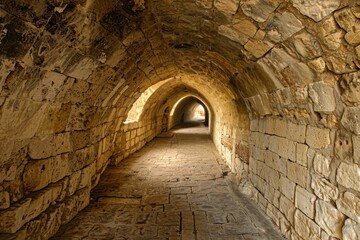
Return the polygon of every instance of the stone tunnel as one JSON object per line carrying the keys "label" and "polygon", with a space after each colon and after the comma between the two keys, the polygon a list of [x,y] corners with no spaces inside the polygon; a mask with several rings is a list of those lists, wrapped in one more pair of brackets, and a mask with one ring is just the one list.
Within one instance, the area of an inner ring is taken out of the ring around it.
{"label": "stone tunnel", "polygon": [[[250,202],[269,223],[282,239],[358,240],[360,236],[360,3],[355,0],[80,0],[0,0],[0,239],[48,239],[71,230],[65,227],[70,224],[93,204],[104,204],[109,215],[121,203],[114,201],[99,203],[92,197],[104,180],[111,181],[110,172],[121,179],[122,170],[139,161],[147,146],[175,146],[187,136],[172,132],[200,104],[206,113],[207,130],[219,160],[219,166],[210,161],[210,146],[203,151],[198,143],[204,141],[200,133],[188,147],[207,155],[199,160],[184,159],[184,164],[202,164],[201,170],[211,171],[221,165],[242,200]],[[232,224],[232,236],[220,234],[229,223],[208,225],[212,212],[189,209],[191,213],[180,210],[181,222],[190,214],[190,219],[203,224],[195,230],[184,225],[172,235],[131,238],[126,229],[119,235],[91,237],[89,231],[86,239],[274,239],[268,235],[244,235],[247,224]],[[215,201],[227,203],[227,194],[210,195]],[[172,222],[172,217],[157,213],[157,221]],[[218,238],[211,233],[200,236],[203,229],[218,229]],[[143,200],[137,198],[123,205],[129,206],[141,205]],[[225,178],[207,179],[213,183]],[[166,163],[160,168],[167,172]]]}

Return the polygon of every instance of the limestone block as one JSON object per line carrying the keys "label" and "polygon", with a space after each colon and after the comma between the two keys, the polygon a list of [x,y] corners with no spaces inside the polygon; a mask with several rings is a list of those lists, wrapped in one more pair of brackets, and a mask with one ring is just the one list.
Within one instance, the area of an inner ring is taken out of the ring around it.
{"label": "limestone block", "polygon": [[288,132],[287,137],[291,140],[301,143],[305,143],[306,129],[306,125],[302,125],[296,124],[289,122],[288,125]]}
{"label": "limestone block", "polygon": [[299,10],[302,14],[311,18],[317,22],[321,20],[328,15],[337,9],[340,5],[341,1],[339,0],[329,0],[325,1],[321,0],[292,0],[293,6]]}
{"label": "limestone block", "polygon": [[341,120],[342,125],[348,130],[356,134],[356,135],[360,135],[360,107],[346,107]]}
{"label": "limestone block", "polygon": [[227,14],[235,14],[238,8],[240,0],[215,0],[214,2],[214,6],[220,11]]}
{"label": "limestone block", "polygon": [[325,68],[326,68],[326,64],[323,58],[322,57],[318,57],[320,58],[317,58],[311,61],[309,61],[309,65],[311,68],[312,69],[318,73],[320,73],[324,72]]}
{"label": "limestone block", "polygon": [[295,198],[295,188],[296,184],[287,178],[283,176],[280,177],[280,183],[279,181],[280,186],[280,190],[283,195],[284,193],[284,196],[291,201],[294,202]]}
{"label": "limestone block", "polygon": [[258,132],[259,130],[259,119],[257,118],[253,118],[255,119],[251,119],[250,124],[250,129],[251,131],[255,131]]}
{"label": "limestone block", "polygon": [[329,177],[331,172],[330,165],[331,161],[327,158],[324,156],[320,154],[316,153],[313,161],[313,165],[315,172],[316,172],[322,176],[326,178],[328,178]]}
{"label": "limestone block", "polygon": [[352,137],[353,143],[353,148],[354,152],[353,154],[354,162],[358,164],[360,164],[360,136],[354,136]]}
{"label": "limestone block", "polygon": [[309,96],[310,96],[314,104],[314,111],[325,113],[330,113],[334,111],[336,106],[333,87],[331,84],[322,82],[315,82],[317,83],[310,84],[309,92]]}
{"label": "limestone block", "polygon": [[71,65],[69,64],[65,69],[63,73],[68,76],[78,79],[82,80],[87,79],[98,65],[97,61],[91,58],[83,56],[79,54],[75,54],[69,62],[70,62],[74,63]]}
{"label": "limestone block", "polygon": [[31,140],[29,144],[29,154],[32,159],[39,159],[46,158],[71,151],[70,137],[70,133],[60,133],[62,134],[51,135],[41,139],[41,138],[36,137]]}
{"label": "limestone block", "polygon": [[326,231],[326,233],[333,237],[342,238],[342,227],[344,223],[345,217],[344,215],[329,203],[321,200],[318,200],[316,204],[316,214],[315,219],[316,223],[318,223],[320,227]]}
{"label": "limestone block", "polygon": [[287,39],[302,29],[303,29],[303,26],[301,21],[295,17],[292,13],[288,12],[281,13],[283,14],[276,13],[272,20],[268,22],[267,27],[269,30],[267,34],[268,38],[273,41],[277,43],[277,42],[281,42]]}
{"label": "limestone block", "polygon": [[71,108],[71,112],[69,118],[66,128],[66,131],[79,130],[86,130],[89,126],[89,124],[92,119],[92,117],[96,110],[95,108],[87,106],[81,106],[73,105]]}
{"label": "limestone block", "polygon": [[268,96],[266,95],[256,95],[249,98],[251,105],[251,106],[259,115],[264,116],[271,113],[271,108],[269,102]]}
{"label": "limestone block", "polygon": [[23,178],[24,187],[26,191],[36,191],[41,189],[45,187],[50,184],[58,181],[64,177],[70,174],[71,172],[69,164],[69,159],[67,154],[65,154],[42,160],[34,160],[29,162],[26,166],[24,171]]}
{"label": "limestone block", "polygon": [[356,164],[353,164],[341,163],[337,171],[336,179],[338,183],[348,188],[351,188],[360,192],[360,183],[359,185],[360,179],[360,166]]}
{"label": "limestone block", "polygon": [[274,45],[269,42],[261,40],[250,39],[245,45],[244,48],[248,51],[256,58],[260,58],[264,56],[273,46]]}
{"label": "limestone block", "polygon": [[321,148],[326,148],[330,143],[330,130],[328,129],[323,129],[315,127],[309,125],[307,128],[306,135],[306,143],[312,148],[318,149]]}
{"label": "limestone block", "polygon": [[288,221],[293,225],[294,223],[294,216],[296,208],[295,207],[294,203],[287,198],[285,196],[281,195],[280,200],[279,210],[283,213]]}
{"label": "limestone block", "polygon": [[69,166],[71,167],[71,171],[74,172],[79,170],[90,164],[95,161],[95,157],[96,157],[98,153],[97,152],[98,148],[95,146],[90,146],[92,147],[85,148],[69,154]]}
{"label": "limestone block", "polygon": [[292,181],[298,184],[303,187],[306,187],[308,175],[308,169],[296,163],[294,163],[290,161],[288,161],[287,164],[287,177]]}
{"label": "limestone block", "polygon": [[311,193],[307,190],[299,186],[296,186],[295,203],[296,208],[300,209],[303,213],[307,215],[309,218],[314,219],[315,213],[315,206],[316,196]]}
{"label": "limestone block", "polygon": [[358,21],[354,15],[353,14],[350,8],[344,8],[334,13],[334,17],[336,21],[339,25],[342,28],[346,31],[351,31]]}
{"label": "limestone block", "polygon": [[297,143],[296,146],[296,163],[297,163],[303,166],[307,167],[308,163],[307,154],[308,150],[308,146],[305,144]]}
{"label": "limestone block", "polygon": [[256,0],[248,0],[244,1],[241,1],[240,5],[242,10],[244,13],[246,15],[258,22],[265,22],[271,13],[276,9],[280,2],[280,1],[275,0],[277,1]]}
{"label": "limestone block", "polygon": [[337,200],[339,196],[339,191],[337,187],[332,184],[327,180],[324,178],[319,177],[315,175],[313,175],[312,178],[311,187],[314,191],[315,195],[321,199],[328,202]]}
{"label": "limestone block", "polygon": [[233,41],[240,43],[242,45],[243,45],[248,41],[249,37],[240,32],[233,28],[229,26],[224,25],[220,25],[222,26],[219,26],[218,31],[219,34],[228,38]]}
{"label": "limestone block", "polygon": [[78,189],[79,187],[79,189],[87,187],[91,185],[91,177],[92,177],[91,173],[92,169],[91,170],[92,166],[91,165],[81,170],[81,176],[80,181]]}
{"label": "limestone block", "polygon": [[297,52],[302,56],[309,59],[313,59],[321,56],[322,52],[320,45],[314,36],[313,36],[307,32],[304,32],[299,34],[294,37],[294,45]]}
{"label": "limestone block", "polygon": [[[357,30],[350,31],[346,33],[344,37],[347,42],[351,45],[356,46],[360,44],[360,29],[355,29]],[[360,24],[360,20],[359,23],[357,24]]]}
{"label": "limestone block", "polygon": [[[356,103],[360,102],[360,73],[357,72],[343,75],[342,80],[340,83],[340,87],[343,89],[341,97],[344,102],[350,105],[354,103]],[[360,59],[360,44],[358,48],[359,50],[358,59]]]}
{"label": "limestone block", "polygon": [[360,224],[351,220],[352,219],[347,219],[346,221],[345,219],[345,223],[342,230],[343,238],[343,240],[349,240],[360,239]]}
{"label": "limestone block", "polygon": [[70,196],[74,194],[78,188],[79,186],[81,175],[81,170],[78,171],[74,173],[69,176],[69,180],[67,190],[67,196]]}
{"label": "limestone block", "polygon": [[235,20],[235,23],[233,24],[233,28],[249,37],[254,37],[255,33],[256,35],[257,29],[258,29],[256,25],[250,21],[246,19],[238,19],[240,20]]}
{"label": "limestone block", "polygon": [[337,31],[335,32],[330,34],[321,39],[326,46],[328,48],[331,50],[336,50],[340,48],[342,44],[342,39],[344,38],[344,34],[343,31]]}
{"label": "limestone block", "polygon": [[296,209],[295,216],[295,223],[294,227],[296,232],[304,239],[320,239],[321,231],[320,227],[312,220],[300,211]]}
{"label": "limestone block", "polygon": [[60,193],[61,189],[61,185],[57,184],[45,190],[39,192],[31,198],[27,198],[18,203],[15,204],[8,209],[0,211],[0,219],[4,220],[6,221],[0,221],[0,232],[7,233],[14,233],[22,227],[26,223],[38,216],[48,208],[58,197]]}
{"label": "limestone block", "polygon": [[341,212],[349,217],[353,220],[360,224],[360,198],[358,197],[354,194],[350,192],[346,192],[341,195],[341,196],[336,202],[337,207]]}
{"label": "limestone block", "polygon": [[5,191],[0,191],[0,210],[2,209],[6,209],[10,207],[10,197],[9,192]]}
{"label": "limestone block", "polygon": [[[336,158],[342,161],[344,161],[351,162],[353,158],[353,153],[352,138],[352,134],[345,131],[338,130],[336,133],[335,146],[335,154]],[[355,148],[354,151],[356,151]]]}

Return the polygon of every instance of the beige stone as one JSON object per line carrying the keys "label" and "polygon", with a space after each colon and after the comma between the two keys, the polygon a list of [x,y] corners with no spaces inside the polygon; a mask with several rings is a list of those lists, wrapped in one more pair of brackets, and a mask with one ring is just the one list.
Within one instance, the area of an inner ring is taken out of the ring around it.
{"label": "beige stone", "polygon": [[259,58],[265,55],[273,46],[270,42],[263,41],[250,39],[245,45],[245,49],[251,53],[254,57]]}
{"label": "beige stone", "polygon": [[323,178],[313,175],[312,178],[311,187],[314,191],[315,195],[321,199],[328,202],[337,200],[339,196],[339,191],[337,187],[332,184],[327,180]]}
{"label": "beige stone", "polygon": [[354,151],[353,155],[355,163],[360,164],[360,136],[354,136],[352,137],[353,145],[353,151]]}
{"label": "beige stone", "polygon": [[359,165],[353,164],[341,163],[337,171],[336,179],[338,183],[348,188],[351,188],[355,190],[360,191],[360,185],[358,184],[360,181],[360,169]]}
{"label": "beige stone", "polygon": [[318,200],[316,204],[316,214],[315,219],[316,223],[318,223],[320,227],[326,231],[329,235],[334,237],[341,238],[342,236],[342,227],[344,223],[345,217],[345,216],[329,203],[319,200]]}
{"label": "beige stone", "polygon": [[245,1],[241,1],[240,5],[242,10],[244,14],[252,18],[256,21],[258,22],[262,22],[266,21],[270,14],[276,9],[280,2],[278,1],[271,1],[271,2],[263,0],[247,0]]}
{"label": "beige stone", "polygon": [[69,152],[71,150],[70,139],[70,135],[69,133],[65,133],[63,134],[59,134],[52,136],[47,136],[43,139],[39,138],[35,138],[30,142],[29,147],[29,154],[31,158],[35,159],[39,159],[46,158],[57,155],[63,153]]}
{"label": "beige stone", "polygon": [[316,172],[322,176],[326,178],[327,178],[330,176],[331,172],[330,165],[331,161],[326,157],[320,154],[316,153],[313,161],[313,165],[315,172]]}
{"label": "beige stone", "polygon": [[6,191],[0,191],[0,209],[6,209],[10,207],[10,196],[8,192]]}
{"label": "beige stone", "polygon": [[285,216],[288,221],[293,225],[294,223],[294,216],[296,208],[295,207],[294,203],[284,196],[282,195],[281,194],[279,208],[280,212],[282,212]]}
{"label": "beige stone", "polygon": [[343,213],[349,217],[353,220],[360,224],[360,198],[358,197],[354,194],[350,192],[346,192],[341,195],[341,196],[336,202],[337,208]]}
{"label": "beige stone", "polygon": [[301,143],[305,143],[306,129],[306,125],[295,124],[290,122],[288,124],[288,133],[289,133],[287,137],[291,140]]}
{"label": "beige stone", "polygon": [[319,73],[321,73],[325,71],[326,65],[326,64],[323,58],[322,57],[318,57],[320,58],[317,58],[311,61],[309,61],[309,66],[315,71]]}
{"label": "beige stone", "polygon": [[315,239],[320,238],[321,230],[319,226],[312,220],[300,211],[296,209],[295,216],[295,222],[294,227],[296,232],[304,239]]}
{"label": "beige stone", "polygon": [[304,167],[296,163],[295,163],[288,161],[287,164],[287,177],[292,181],[298,184],[303,187],[306,187],[307,184],[308,174],[307,168]]}
{"label": "beige stone", "polygon": [[268,26],[269,30],[267,34],[270,40],[274,41],[275,42],[279,42],[283,41],[287,39],[299,31],[303,28],[302,22],[293,15],[293,14],[289,12],[285,12],[281,14],[275,14],[274,18],[269,22],[267,26]]}
{"label": "beige stone", "polygon": [[214,2],[214,6],[219,10],[227,14],[235,14],[238,8],[239,4],[239,0],[232,0],[228,1],[224,0],[215,0]]}
{"label": "beige stone", "polygon": [[299,209],[311,219],[314,219],[315,213],[315,204],[316,196],[311,193],[307,190],[299,186],[296,186],[295,201],[295,207]]}
{"label": "beige stone", "polygon": [[297,52],[302,56],[309,59],[312,59],[316,57],[320,57],[322,53],[322,51],[320,45],[314,36],[306,32],[304,32],[299,34],[294,37],[294,45]]}
{"label": "beige stone", "polygon": [[297,8],[302,14],[307,16],[318,22],[338,8],[340,5],[341,0],[335,0],[325,1],[317,0],[313,1],[309,0],[302,1],[298,0],[292,0],[293,6]]}
{"label": "beige stone", "polygon": [[313,101],[314,103],[314,110],[318,112],[326,113],[330,113],[334,111],[336,106],[333,88],[334,87],[330,84],[322,82],[317,82],[313,84],[310,84],[309,95]]}
{"label": "beige stone", "polygon": [[247,42],[249,38],[247,36],[233,28],[229,26],[224,25],[220,25],[218,29],[219,34],[224,36],[228,38],[233,41],[237,42],[243,45]]}
{"label": "beige stone", "polygon": [[298,143],[296,145],[296,163],[297,163],[303,166],[307,167],[308,165],[308,156],[307,158],[308,146],[306,144],[302,144]]}
{"label": "beige stone", "polygon": [[346,219],[342,230],[343,238],[344,240],[348,240],[359,239],[360,237],[360,224],[355,222],[350,219]]}
{"label": "beige stone", "polygon": [[281,176],[280,179],[280,190],[287,198],[293,202],[294,202],[295,198],[295,188],[296,184],[290,180],[283,176]]}
{"label": "beige stone", "polygon": [[356,22],[358,21],[353,14],[350,8],[344,8],[340,10],[335,12],[334,16],[336,21],[340,26],[342,28],[347,31],[351,31],[354,26],[356,26]]}
{"label": "beige stone", "polygon": [[326,148],[330,143],[330,133],[329,129],[325,129],[314,127],[309,125],[307,128],[306,137],[306,142],[310,147],[318,149],[321,148]]}
{"label": "beige stone", "polygon": [[356,135],[360,135],[360,107],[346,107],[341,120],[342,125],[348,130],[356,134]]}

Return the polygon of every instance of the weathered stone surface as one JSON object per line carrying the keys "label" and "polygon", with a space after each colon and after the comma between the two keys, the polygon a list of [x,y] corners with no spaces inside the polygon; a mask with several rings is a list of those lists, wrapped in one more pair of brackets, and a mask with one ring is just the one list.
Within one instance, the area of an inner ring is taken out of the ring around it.
{"label": "weathered stone surface", "polygon": [[241,33],[235,29],[229,26],[224,25],[220,25],[218,29],[219,34],[224,36],[228,38],[233,41],[237,42],[243,45],[247,42],[249,38],[245,35]]}
{"label": "weathered stone surface", "polygon": [[348,130],[356,134],[356,135],[360,135],[360,107],[346,107],[341,120],[342,125]]}
{"label": "weathered stone surface", "polygon": [[238,8],[240,0],[229,0],[231,1],[223,0],[215,0],[214,2],[214,6],[219,10],[227,14],[235,14]]}
{"label": "weathered stone surface", "polygon": [[280,198],[279,210],[283,213],[288,221],[292,224],[294,224],[294,216],[296,208],[295,207],[294,203],[287,198],[282,195]]}
{"label": "weathered stone surface", "polygon": [[254,57],[259,58],[263,56],[271,49],[273,45],[271,43],[259,40],[255,40],[251,39],[244,45],[245,49],[251,53]]}
{"label": "weathered stone surface", "polygon": [[312,178],[311,187],[314,191],[315,195],[321,199],[328,202],[337,200],[339,196],[339,190],[332,184],[327,180],[324,178],[319,177],[315,175],[313,175]]}
{"label": "weathered stone surface", "polygon": [[354,154],[353,152],[354,161],[355,163],[360,164],[360,136],[353,136],[352,140],[353,142],[353,148]]}
{"label": "weathered stone surface", "polygon": [[339,160],[343,161],[352,162],[353,156],[353,147],[351,135],[353,135],[349,133],[344,131],[337,131],[336,135],[335,144],[335,155]]}
{"label": "weathered stone surface", "polygon": [[287,198],[293,202],[294,202],[295,198],[295,188],[296,184],[290,180],[285,177],[281,176],[280,179],[280,190]]}
{"label": "weathered stone surface", "polygon": [[295,207],[299,209],[311,219],[313,219],[315,215],[315,204],[316,196],[311,193],[307,190],[299,186],[296,186],[295,201]]}
{"label": "weathered stone surface", "polygon": [[2,209],[6,209],[10,207],[10,196],[8,192],[6,191],[0,191],[0,210]]}
{"label": "weathered stone surface", "polygon": [[340,10],[336,12],[335,12],[334,16],[336,21],[340,26],[342,28],[346,31],[350,31],[355,27],[358,20],[356,18],[353,14],[350,8],[344,8]]}
{"label": "weathered stone surface", "polygon": [[245,19],[240,19],[238,20],[234,20],[233,28],[235,29],[241,33],[249,37],[254,37],[254,36],[257,32],[258,29],[256,25],[249,20]]}
{"label": "weathered stone surface", "polygon": [[297,143],[296,146],[296,163],[297,163],[303,166],[307,167],[308,165],[308,155],[307,157],[308,146],[304,144]]}
{"label": "weathered stone surface", "polygon": [[313,59],[321,56],[322,52],[320,45],[314,36],[313,36],[307,32],[302,32],[304,33],[299,34],[294,37],[294,45],[297,52],[302,56],[309,59]]}
{"label": "weathered stone surface", "polygon": [[[340,86],[342,89],[342,95],[341,97],[344,102],[350,105],[354,103],[360,102],[360,75],[357,72],[353,73],[347,74],[342,77],[342,81],[340,82]],[[359,49],[360,51],[360,46]]]}
{"label": "weathered stone surface", "polygon": [[316,154],[313,161],[313,165],[315,172],[316,172],[322,176],[326,178],[328,178],[329,177],[331,172],[330,165],[331,161],[326,157],[320,154],[316,153]]}
{"label": "weathered stone surface", "polygon": [[304,167],[296,163],[295,163],[288,161],[287,164],[287,176],[289,179],[303,187],[306,187],[307,182],[308,174],[307,168]]}
{"label": "weathered stone surface", "polygon": [[39,159],[46,158],[57,155],[63,153],[69,152],[71,150],[70,139],[70,134],[68,133],[63,133],[65,134],[60,134],[47,136],[43,139],[39,138],[35,138],[30,142],[29,147],[29,154],[31,158],[35,159]]}
{"label": "weathered stone surface", "polygon": [[274,41],[275,42],[279,42],[283,41],[287,39],[299,31],[303,28],[302,22],[298,19],[291,13],[287,12],[282,13],[284,14],[275,14],[274,18],[268,23],[267,28],[269,30],[267,34],[270,40]]}
{"label": "weathered stone surface", "polygon": [[342,236],[342,227],[344,223],[345,217],[345,216],[329,203],[319,200],[316,203],[316,213],[315,220],[319,225],[322,228],[331,236],[339,238],[343,237]]}
{"label": "weathered stone surface", "polygon": [[340,5],[341,0],[331,0],[327,1],[317,0],[314,1],[308,0],[303,1],[299,0],[292,0],[293,6],[297,8],[302,14],[307,16],[311,18],[316,21],[320,21],[321,20],[328,15],[338,8]]}
{"label": "weathered stone surface", "polygon": [[313,84],[310,84],[309,95],[313,101],[314,103],[314,110],[318,112],[329,113],[333,112],[335,110],[336,104],[334,94],[333,86],[330,84],[322,82],[317,82]]}
{"label": "weathered stone surface", "polygon": [[294,227],[297,233],[304,239],[320,239],[320,235],[321,231],[320,227],[312,220],[300,211],[296,209],[295,216],[295,222]]}
{"label": "weathered stone surface", "polygon": [[319,73],[325,72],[324,71],[326,67],[326,64],[324,60],[322,60],[324,59],[320,57],[318,58],[317,58],[309,62],[309,66],[315,71]]}
{"label": "weathered stone surface", "polygon": [[350,219],[346,219],[342,230],[343,236],[343,240],[347,240],[358,239],[360,238],[360,224],[355,222]]}
{"label": "weathered stone surface", "polygon": [[360,198],[350,192],[346,192],[341,195],[341,196],[336,202],[337,207],[341,212],[360,224]]}
{"label": "weathered stone surface", "polygon": [[360,185],[358,184],[360,180],[360,167],[359,165],[353,164],[341,163],[337,171],[336,179],[338,183],[346,187],[351,188],[355,190],[360,191]]}
{"label": "weathered stone surface", "polygon": [[318,149],[321,148],[326,148],[330,143],[330,133],[329,129],[323,129],[315,127],[309,125],[307,128],[306,135],[306,142],[310,147]]}
{"label": "weathered stone surface", "polygon": [[263,0],[247,0],[245,1],[241,1],[240,5],[242,10],[244,14],[254,19],[255,21],[260,22],[265,22],[271,13],[276,9],[280,2],[276,0],[277,1],[271,1],[271,2]]}
{"label": "weathered stone surface", "polygon": [[69,163],[68,155],[64,154],[66,155],[61,155],[47,159],[41,160],[35,160],[31,161],[26,165],[23,177],[24,184],[24,188],[28,191],[36,191],[41,189],[47,186],[48,184],[56,182],[62,178],[70,174],[71,173]]}

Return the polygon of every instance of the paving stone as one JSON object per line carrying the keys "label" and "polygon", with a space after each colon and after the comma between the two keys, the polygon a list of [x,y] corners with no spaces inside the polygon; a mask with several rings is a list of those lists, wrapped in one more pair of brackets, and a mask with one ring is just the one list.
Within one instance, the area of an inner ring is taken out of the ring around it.
{"label": "paving stone", "polygon": [[[65,225],[54,239],[161,239],[181,239],[185,240],[198,239],[264,239],[264,231],[273,239],[282,239],[279,233],[273,230],[271,223],[267,222],[265,230],[257,219],[262,217],[259,212],[253,213],[255,205],[249,209],[230,188],[217,161],[218,156],[210,149],[214,148],[206,128],[191,128],[179,130],[179,134],[175,134],[172,139],[162,138],[154,140],[153,144],[144,148],[129,158],[122,161],[118,166],[108,168],[103,175],[98,185],[93,192],[93,200],[89,206],[67,225]],[[187,131],[204,133],[207,138],[195,139],[189,135],[180,134]],[[182,159],[176,160],[178,152],[182,152]],[[200,145],[202,148],[193,148],[194,144]],[[291,191],[294,198],[295,184]],[[164,156],[171,161],[164,162]],[[142,152],[145,152],[147,157],[143,157]],[[260,222],[267,221],[263,218]],[[170,151],[164,151],[164,147]],[[222,167],[227,171],[228,167]],[[158,157],[162,161],[157,161]]]}

